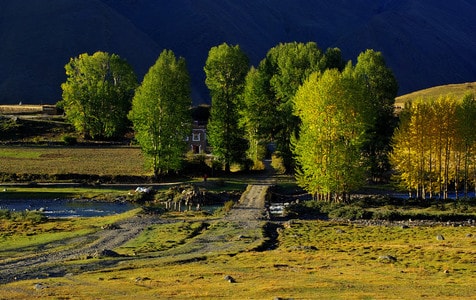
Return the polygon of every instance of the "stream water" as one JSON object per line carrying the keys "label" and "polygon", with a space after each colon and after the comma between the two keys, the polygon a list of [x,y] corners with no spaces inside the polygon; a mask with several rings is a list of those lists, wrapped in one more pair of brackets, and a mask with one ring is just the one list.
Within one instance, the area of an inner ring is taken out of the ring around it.
{"label": "stream water", "polygon": [[[39,199],[17,199],[13,200],[5,199],[0,199],[0,209],[7,209],[11,211],[23,211],[28,210],[33,211],[35,210],[43,212],[47,217],[54,218],[83,217],[92,217],[113,215],[122,213],[133,209],[139,207],[139,205],[128,202],[122,202],[118,201],[112,202],[105,202],[86,200],[58,199],[51,200]],[[224,205],[219,205],[208,205],[202,206],[202,210],[211,213]]]}
{"label": "stream water", "polygon": [[122,213],[135,208],[139,206],[126,202],[101,202],[95,201],[63,199],[45,200],[31,199],[21,200],[17,199],[13,200],[8,200],[0,199],[0,209],[7,209],[13,211],[38,210],[43,212],[48,217],[56,218],[75,217],[91,217],[112,215]]}

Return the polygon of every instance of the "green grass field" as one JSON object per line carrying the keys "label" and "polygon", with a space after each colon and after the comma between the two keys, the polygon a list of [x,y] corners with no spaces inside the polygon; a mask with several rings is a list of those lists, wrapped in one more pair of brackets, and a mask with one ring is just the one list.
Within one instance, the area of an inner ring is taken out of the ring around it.
{"label": "green grass field", "polygon": [[[256,244],[242,246],[248,235],[214,216],[186,213],[169,213],[165,217],[173,219],[173,223],[153,225],[136,238],[114,250],[127,256],[119,264],[86,272],[80,265],[115,259],[113,258],[91,259],[80,258],[65,262],[71,271],[67,276],[18,281],[0,285],[0,299],[261,299],[476,299],[476,230],[474,225],[457,227],[440,225],[403,227],[399,224],[383,226],[363,226],[356,223],[312,220],[294,220],[277,229],[276,246],[259,252]],[[58,174],[76,174],[114,176],[151,176],[143,167],[144,161],[138,147],[49,147],[37,145],[33,146],[0,146],[0,174],[38,174],[53,178]],[[134,210],[118,216],[53,220],[37,223],[25,220],[0,219],[0,263],[22,255],[32,255],[39,251],[59,251],[76,247],[61,241],[96,233],[103,225],[134,216],[140,210]],[[83,188],[8,187],[5,192],[0,184],[0,197],[19,198],[31,195],[49,197],[82,197],[93,198],[126,193],[122,190],[94,187]],[[193,241],[202,237],[202,233],[229,236],[228,252],[212,251],[195,255]],[[212,178],[208,181],[210,189],[225,190],[242,190],[247,179],[245,175],[224,180]],[[422,97],[475,90],[475,82],[456,86],[451,85],[420,92]],[[250,234],[264,244],[262,228],[254,228]],[[422,214],[435,214],[435,207],[411,211]],[[381,208],[406,214],[408,210],[390,206]],[[419,95],[411,94],[397,98],[400,103]],[[285,184],[285,190],[296,188],[293,180]],[[231,283],[224,279],[227,275],[232,276],[237,282]],[[443,235],[445,240],[437,240],[436,235]],[[451,213],[453,208],[449,207],[445,213]]]}
{"label": "green grass field", "polygon": [[[273,299],[277,298],[312,299],[476,299],[476,227],[427,226],[403,228],[399,226],[362,226],[354,224],[318,221],[294,221],[279,231],[278,243],[275,249],[264,251],[253,251],[247,250],[230,255],[212,251],[199,259],[186,260],[171,254],[170,249],[178,246],[185,247],[194,237],[203,220],[195,220],[155,226],[147,230],[135,240],[116,250],[126,252],[132,249],[140,250],[141,255],[134,259],[123,261],[117,266],[89,272],[74,272],[64,277],[19,281],[0,286],[0,299],[21,299],[30,298],[53,299],[185,299]],[[49,235],[61,235],[66,230],[80,234],[92,226],[84,220],[66,220],[59,224],[58,230]],[[39,229],[52,225],[44,224],[35,227],[42,239],[49,239],[47,230]],[[210,230],[220,230],[220,222],[211,221]],[[227,275],[232,276],[237,283],[230,283],[224,279]],[[96,218],[93,222],[107,223],[108,218]],[[437,240],[436,235],[443,235],[446,240]],[[34,288],[39,282],[43,288]],[[26,247],[22,242],[17,247]],[[14,234],[7,239],[14,239]],[[73,267],[76,262],[69,262]]]}
{"label": "green grass field", "polygon": [[144,168],[144,159],[139,147],[67,147],[59,146],[55,147],[39,146],[0,146],[0,173],[31,174],[49,175],[64,174],[104,175],[141,176],[148,176],[152,174]]}

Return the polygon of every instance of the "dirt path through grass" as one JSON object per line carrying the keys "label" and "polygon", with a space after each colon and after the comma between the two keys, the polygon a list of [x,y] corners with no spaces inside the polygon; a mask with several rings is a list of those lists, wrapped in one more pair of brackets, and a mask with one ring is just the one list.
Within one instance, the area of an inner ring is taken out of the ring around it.
{"label": "dirt path through grass", "polygon": [[[117,227],[102,229],[92,234],[61,241],[54,245],[48,245],[48,250],[41,250],[34,254],[29,254],[9,259],[0,260],[0,284],[18,280],[62,276],[71,272],[72,268],[66,264],[75,260],[100,256],[103,251],[117,248],[136,237],[145,229],[152,225],[168,222],[178,222],[151,216],[135,216],[117,223]],[[185,260],[215,254],[230,254],[257,248],[263,244],[264,240],[263,231],[265,207],[265,196],[271,184],[270,173],[265,174],[255,180],[253,185],[249,185],[236,206],[222,219],[211,222],[208,228],[182,245],[152,256],[158,257],[173,258],[172,260]],[[117,258],[93,260],[85,260],[86,264],[82,264],[75,267],[81,272],[98,269],[115,265],[120,261],[145,258],[140,256],[122,256]]]}
{"label": "dirt path through grass", "polygon": [[48,250],[38,251],[34,254],[30,253],[26,255],[13,258],[0,260],[0,283],[5,283],[17,280],[55,276],[61,276],[65,275],[68,269],[64,265],[65,262],[90,257],[101,256],[101,252],[107,249],[113,249],[120,246],[129,240],[137,236],[146,228],[151,225],[171,221],[163,220],[149,216],[135,216],[117,223],[114,228],[109,229],[105,228],[91,234],[60,241],[48,246]]}

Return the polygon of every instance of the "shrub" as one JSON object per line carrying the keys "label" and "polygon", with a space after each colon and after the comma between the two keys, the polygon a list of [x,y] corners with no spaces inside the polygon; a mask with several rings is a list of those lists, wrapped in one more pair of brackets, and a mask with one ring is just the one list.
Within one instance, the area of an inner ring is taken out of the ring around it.
{"label": "shrub", "polygon": [[226,201],[224,204],[224,205],[223,209],[225,213],[229,212],[233,207],[234,205],[234,201],[232,200],[228,200],[230,201]]}
{"label": "shrub", "polygon": [[9,220],[16,222],[28,222],[33,224],[37,224],[45,222],[47,219],[43,212],[37,211],[25,211],[11,212],[8,210],[0,210],[0,219],[4,219]]}
{"label": "shrub", "polygon": [[33,224],[37,224],[45,222],[47,219],[47,218],[44,214],[44,213],[37,211],[27,211],[25,215],[24,216],[24,221],[29,222]]}
{"label": "shrub", "polygon": [[404,216],[401,212],[394,210],[381,210],[374,212],[372,218],[375,219],[380,220],[395,221],[399,220],[408,219],[408,216]]}
{"label": "shrub", "polygon": [[272,155],[271,165],[278,174],[284,174],[286,171],[285,164],[284,166],[284,161],[280,153],[281,152],[274,152]]}
{"label": "shrub", "polygon": [[166,212],[167,211],[163,205],[159,204],[150,204],[149,202],[149,204],[142,207],[142,213],[145,214],[156,215],[160,215]]}
{"label": "shrub", "polygon": [[9,220],[11,218],[11,214],[10,210],[6,209],[0,209],[0,219]]}
{"label": "shrub", "polygon": [[365,210],[358,206],[350,205],[346,205],[339,207],[329,212],[329,214],[328,214],[330,218],[339,218],[351,220],[362,219],[368,218],[369,214],[369,213],[365,211]]}
{"label": "shrub", "polygon": [[211,161],[212,169],[213,170],[223,170],[224,165],[223,164],[221,161],[214,159]]}
{"label": "shrub", "polygon": [[62,137],[62,141],[67,145],[73,145],[77,144],[77,138],[73,136],[69,135],[65,135],[63,136]]}

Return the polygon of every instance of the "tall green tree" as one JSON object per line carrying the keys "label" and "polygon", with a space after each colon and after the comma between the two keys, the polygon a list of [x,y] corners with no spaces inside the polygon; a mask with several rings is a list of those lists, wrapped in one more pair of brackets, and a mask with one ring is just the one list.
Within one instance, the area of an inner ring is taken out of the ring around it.
{"label": "tall green tree", "polygon": [[280,44],[270,49],[266,57],[267,62],[265,66],[264,72],[267,72],[270,79],[270,88],[273,94],[271,99],[274,110],[271,115],[274,116],[274,121],[273,138],[276,142],[278,150],[282,156],[285,167],[289,170],[293,170],[293,162],[290,144],[291,137],[297,132],[299,124],[299,118],[293,114],[294,107],[293,98],[298,89],[308,77],[312,73],[320,70],[320,62],[324,55],[315,42],[303,43],[294,42],[290,43]]}
{"label": "tall green tree", "polygon": [[185,59],[181,58],[177,59],[171,50],[164,50],[145,76],[142,83],[137,89],[132,102],[132,109],[129,114],[129,119],[132,121],[135,133],[135,137],[139,143],[143,152],[148,159],[156,178],[173,170],[179,170],[186,150],[186,137],[191,133],[191,120],[190,109],[192,104],[191,97],[190,80],[186,65]]}
{"label": "tall green tree", "polygon": [[275,109],[273,102],[268,100],[272,97],[270,94],[269,78],[266,73],[252,67],[248,73],[245,80],[245,86],[243,94],[243,105],[240,111],[241,123],[245,130],[247,139],[249,144],[248,157],[253,161],[256,168],[260,168],[264,157],[265,151],[263,141],[269,141],[271,136],[273,136],[273,132],[275,117],[271,112]]}
{"label": "tall green tree", "polygon": [[67,118],[79,132],[87,138],[108,138],[120,136],[127,127],[127,114],[130,109],[132,99],[137,83],[136,76],[131,66],[117,55],[104,52],[97,52],[92,55],[85,53],[71,59],[65,67],[67,78],[66,82],[61,85],[63,91],[62,100],[59,105],[63,107]]}
{"label": "tall green tree", "polygon": [[296,134],[300,122],[298,117],[293,115],[294,105],[292,100],[299,87],[308,77],[313,72],[334,68],[342,70],[345,64],[342,59],[341,53],[338,48],[330,48],[324,54],[314,42],[304,43],[293,42],[280,44],[270,49],[257,68],[251,70],[246,82],[246,86],[244,96],[245,106],[242,114],[248,129],[253,130],[252,138],[250,151],[251,157],[256,158],[256,147],[254,147],[257,137],[260,141],[275,142],[278,150],[288,171],[293,170],[293,160],[290,148],[290,140],[292,135]]}
{"label": "tall green tree", "polygon": [[247,144],[244,138],[244,132],[242,126],[239,126],[239,112],[241,105],[241,95],[243,91],[245,80],[249,67],[249,59],[239,46],[231,46],[225,43],[210,49],[204,69],[206,76],[205,82],[211,94],[211,106],[210,119],[207,128],[208,139],[212,147],[212,152],[218,159],[224,163],[226,172],[229,172],[231,163],[238,162],[243,162],[246,157]]}
{"label": "tall green tree", "polygon": [[395,100],[398,90],[398,84],[392,70],[387,66],[382,53],[370,49],[359,54],[355,68],[356,75],[366,82],[366,95],[369,99],[369,105],[372,105],[377,113],[372,125],[368,130],[367,134],[369,135],[365,147],[365,151],[368,158],[371,162],[370,176],[376,181],[383,180],[390,170],[390,165],[388,155],[391,149],[390,143],[393,133],[398,121],[394,114],[394,106]]}
{"label": "tall green tree", "polygon": [[366,138],[366,131],[370,125],[374,112],[365,99],[365,83],[353,74],[353,67],[349,64],[342,73],[335,69],[325,71],[320,77],[317,72],[312,74],[299,89],[294,98],[295,106],[295,113],[302,119],[298,138],[293,140],[293,151],[298,165],[297,174],[298,184],[316,197],[330,201],[345,201],[349,200],[351,192],[358,188],[366,181],[366,168],[362,155],[362,147]]}

